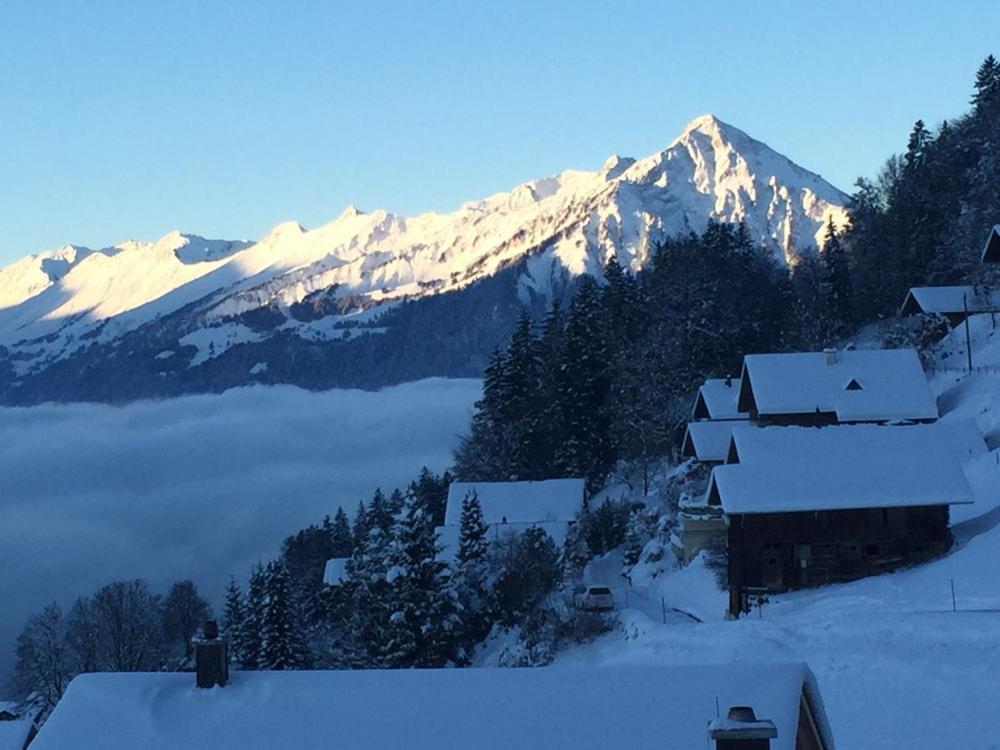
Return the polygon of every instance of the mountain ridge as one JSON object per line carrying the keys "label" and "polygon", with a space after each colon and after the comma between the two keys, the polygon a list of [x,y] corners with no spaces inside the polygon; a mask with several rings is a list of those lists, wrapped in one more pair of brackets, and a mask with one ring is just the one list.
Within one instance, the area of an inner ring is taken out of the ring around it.
{"label": "mountain ridge", "polygon": [[196,367],[230,349],[288,333],[311,345],[340,342],[352,331],[382,332],[374,318],[401,303],[459,291],[518,265],[514,288],[521,303],[548,299],[582,273],[598,276],[610,256],[635,272],[643,267],[657,243],[669,236],[702,231],[709,220],[744,222],[755,241],[785,264],[797,253],[819,244],[827,222],[846,224],[846,196],[827,182],[712,114],[692,120],[665,148],[641,160],[613,154],[597,171],[568,170],[517,185],[511,191],[464,203],[455,211],[405,217],[380,209],[367,213],[350,204],[331,222],[310,231],[293,221],[279,223],[259,241],[212,240],[174,230],[155,242],[126,241],[97,251],[72,245],[23,259],[0,270],[0,345],[5,346],[6,388],[20,388],[54,364],[86,355],[95,345],[110,346],[128,334],[153,326],[178,334],[175,349],[195,348],[187,366]]}

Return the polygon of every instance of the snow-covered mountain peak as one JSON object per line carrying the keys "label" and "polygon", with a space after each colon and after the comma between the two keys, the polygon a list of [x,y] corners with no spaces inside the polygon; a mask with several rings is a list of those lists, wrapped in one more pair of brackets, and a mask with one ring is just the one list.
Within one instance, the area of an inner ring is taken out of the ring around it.
{"label": "snow-covered mountain peak", "polygon": [[317,342],[339,339],[345,326],[358,325],[358,314],[375,317],[383,305],[461,290],[510,269],[516,276],[516,295],[535,304],[557,294],[575,275],[598,274],[611,255],[628,268],[640,271],[663,238],[704,230],[708,221],[744,222],[755,241],[782,260],[821,241],[827,219],[846,223],[846,196],[827,182],[712,114],[692,120],[666,148],[640,160],[614,154],[596,171],[569,170],[519,184],[511,190],[464,203],[457,211],[404,217],[379,209],[366,214],[351,204],[329,223],[309,231],[293,220],[276,225],[258,243],[209,239],[175,230],[150,243],[131,240],[97,252],[71,246],[20,261],[0,270],[0,345],[9,348],[8,367],[19,379],[43,370],[52,362],[83,355],[93,344],[117,346],[119,338],[146,325],[141,340],[156,341],[153,357],[167,350],[199,353],[184,367],[197,367],[233,346],[260,344],[275,336]]}
{"label": "snow-covered mountain peak", "polygon": [[336,220],[338,221],[364,215],[366,213],[360,210],[353,204],[349,204],[341,213]]}
{"label": "snow-covered mountain peak", "polygon": [[678,140],[691,132],[696,131],[705,133],[718,132],[732,127],[723,122],[712,113],[706,113],[695,118],[688,122],[682,129],[681,133],[678,137]]}

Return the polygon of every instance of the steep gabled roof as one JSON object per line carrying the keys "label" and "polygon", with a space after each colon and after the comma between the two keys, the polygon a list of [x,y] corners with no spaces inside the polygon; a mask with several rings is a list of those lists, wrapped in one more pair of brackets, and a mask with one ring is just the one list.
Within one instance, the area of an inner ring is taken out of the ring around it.
{"label": "steep gabled roof", "polygon": [[[801,353],[755,354],[744,357],[743,394],[751,396],[758,413],[764,416],[772,415],[825,413],[834,414],[839,422],[929,420],[938,419],[937,406],[916,352],[912,349],[859,350]],[[857,382],[860,388],[848,389],[852,380]]]}
{"label": "steep gabled roof", "polygon": [[446,512],[445,525],[456,525],[460,524],[462,504],[468,494],[475,492],[482,509],[484,522],[488,524],[503,523],[536,523],[554,521],[573,521],[583,504],[585,491],[585,479],[568,478],[539,481],[507,482],[453,482],[449,489]]}
{"label": "steep gabled roof", "polygon": [[771,750],[795,750],[800,706],[804,696],[828,749],[834,745],[815,678],[805,664],[736,663],[713,666],[561,667],[530,669],[454,669],[234,672],[225,688],[197,689],[191,673],[95,673],[76,677],[32,746],[34,750],[100,750],[134,748],[145,750],[252,750],[346,748],[357,750],[435,750],[442,748],[475,748],[483,750],[622,747],[637,750],[707,747],[707,724],[733,705],[751,705],[759,718],[772,720],[779,731]]}
{"label": "steep gabled roof", "polygon": [[963,461],[981,455],[986,450],[980,432],[969,419],[932,424],[903,426],[843,425],[823,427],[735,427],[732,441],[740,461],[714,468],[708,493],[710,504],[720,504],[728,514],[745,514],[972,503],[974,498],[962,467]]}
{"label": "steep gabled roof", "polygon": [[957,286],[914,287],[909,290],[900,309],[900,314],[905,315],[921,313],[933,313],[945,315],[964,315],[967,307],[970,314],[1000,308],[1000,291],[986,295],[979,293],[976,288],[970,285],[955,285]]}
{"label": "steep gabled roof", "polygon": [[745,412],[740,412],[737,406],[737,402],[740,389],[740,378],[728,378],[726,379],[707,379],[699,389],[692,416],[694,420],[706,419],[717,420],[745,420],[749,415]]}
{"label": "steep gabled roof", "polygon": [[982,261],[986,263],[1000,262],[1000,223],[991,229],[983,250]]}
{"label": "steep gabled roof", "polygon": [[734,425],[746,424],[742,421],[730,420],[721,421],[700,421],[690,422],[687,427],[682,446],[682,454],[686,457],[695,458],[700,461],[711,462],[716,461],[721,462],[725,460]]}

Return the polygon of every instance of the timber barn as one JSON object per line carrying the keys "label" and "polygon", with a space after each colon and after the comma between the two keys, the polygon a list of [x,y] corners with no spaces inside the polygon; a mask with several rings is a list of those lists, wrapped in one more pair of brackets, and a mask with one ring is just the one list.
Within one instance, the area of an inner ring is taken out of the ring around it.
{"label": "timber barn", "polygon": [[734,615],[746,611],[748,596],[853,579],[918,563],[942,554],[950,548],[949,505],[971,503],[973,495],[961,465],[986,451],[980,434],[971,420],[907,426],[854,425],[825,427],[735,427],[725,464],[713,469],[707,494],[707,506],[721,508],[726,518],[730,597],[729,612]]}

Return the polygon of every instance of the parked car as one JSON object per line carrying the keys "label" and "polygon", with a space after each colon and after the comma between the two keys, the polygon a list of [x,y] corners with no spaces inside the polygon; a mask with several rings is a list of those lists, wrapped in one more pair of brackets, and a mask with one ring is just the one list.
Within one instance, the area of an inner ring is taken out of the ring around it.
{"label": "parked car", "polygon": [[584,588],[575,595],[575,603],[578,608],[586,611],[603,612],[611,611],[615,608],[613,592],[609,587],[600,585],[592,585]]}

